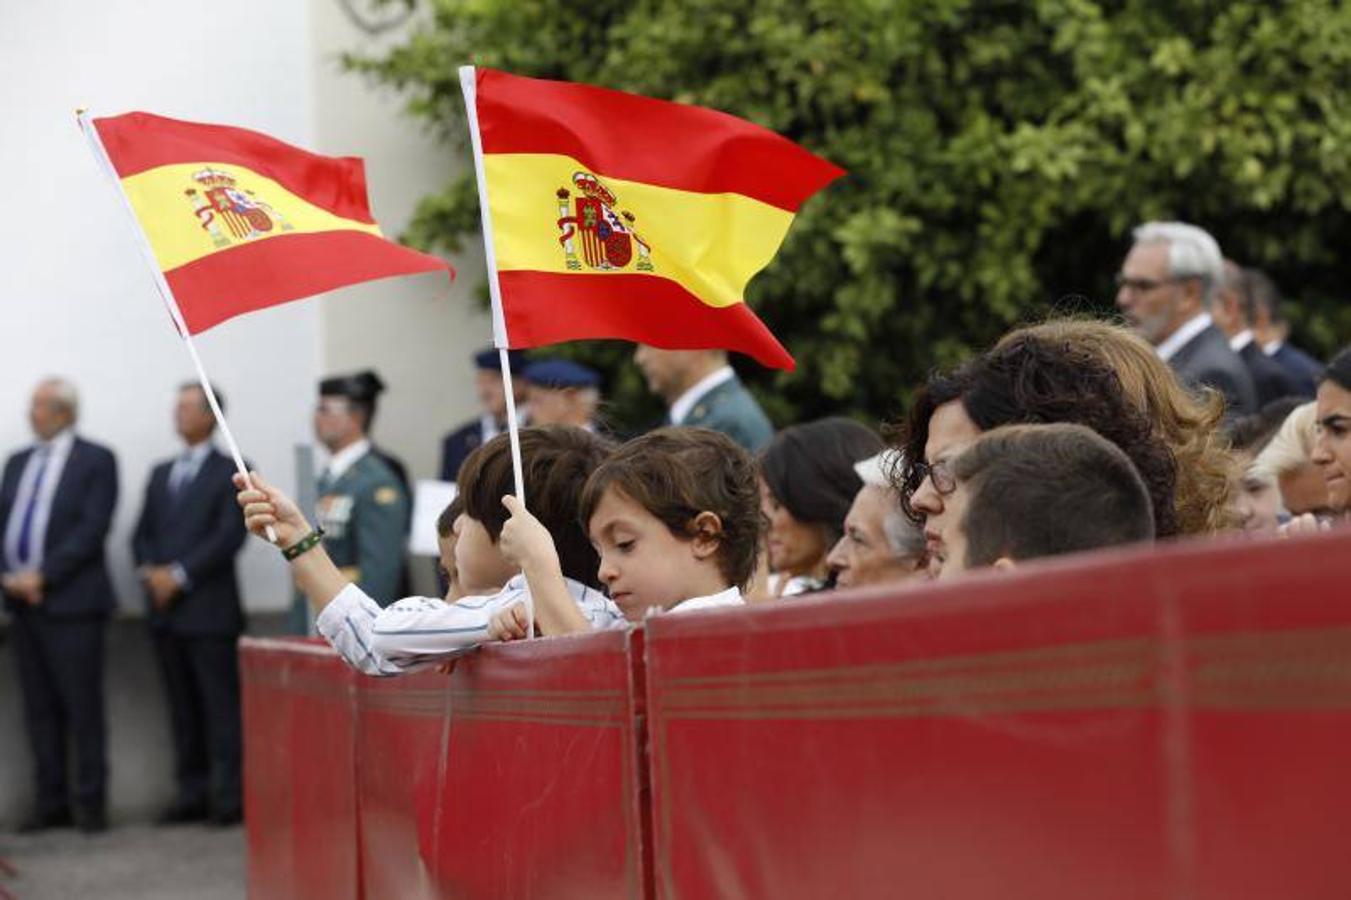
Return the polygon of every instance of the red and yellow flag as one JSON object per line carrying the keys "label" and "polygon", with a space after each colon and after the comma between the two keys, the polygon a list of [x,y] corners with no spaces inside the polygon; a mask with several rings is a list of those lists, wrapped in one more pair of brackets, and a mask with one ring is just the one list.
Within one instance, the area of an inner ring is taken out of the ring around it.
{"label": "red and yellow flag", "polygon": [[722,348],[745,352],[770,367],[793,368],[793,359],[743,301],[746,283],[773,259],[801,203],[844,171],[775,133],[724,113],[585,85],[525,78],[494,70],[465,68],[460,71],[475,137],[485,224],[500,294],[499,345],[529,347],[582,338],[622,338],[672,349]]}
{"label": "red and yellow flag", "polygon": [[424,271],[453,271],[447,263],[385,239],[370,213],[361,159],[318,156],[257,132],[231,127],[181,121],[134,111],[120,116],[91,120],[111,164],[178,306],[189,333],[196,334],[235,316],[362,281]]}

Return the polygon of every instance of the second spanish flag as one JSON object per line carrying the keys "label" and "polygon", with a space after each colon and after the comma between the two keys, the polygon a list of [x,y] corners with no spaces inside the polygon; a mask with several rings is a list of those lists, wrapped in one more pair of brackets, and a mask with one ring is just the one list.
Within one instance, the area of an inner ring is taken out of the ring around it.
{"label": "second spanish flag", "polygon": [[481,172],[480,186],[500,294],[499,345],[527,347],[583,338],[622,338],[673,349],[720,348],[745,352],[770,367],[793,368],[793,359],[743,301],[746,283],[772,260],[801,204],[843,171],[771,131],[720,112],[583,85],[526,78],[488,69],[461,70]]}
{"label": "second spanish flag", "polygon": [[183,316],[188,333],[198,333],[237,315],[363,281],[426,271],[454,272],[444,261],[386,240],[369,211],[362,160],[321,156],[246,129],[176,120],[139,111],[93,121],[105,153]]}

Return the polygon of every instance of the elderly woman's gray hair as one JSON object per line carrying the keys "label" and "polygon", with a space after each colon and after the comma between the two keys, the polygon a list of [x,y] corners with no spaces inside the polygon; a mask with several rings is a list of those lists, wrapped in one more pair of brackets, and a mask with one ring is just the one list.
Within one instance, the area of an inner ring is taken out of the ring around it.
{"label": "elderly woman's gray hair", "polygon": [[886,490],[893,502],[883,519],[883,531],[888,545],[895,557],[905,559],[917,557],[926,551],[926,541],[923,529],[912,522],[903,514],[888,475],[900,462],[900,451],[893,448],[885,450],[874,456],[855,464],[855,470],[865,485]]}

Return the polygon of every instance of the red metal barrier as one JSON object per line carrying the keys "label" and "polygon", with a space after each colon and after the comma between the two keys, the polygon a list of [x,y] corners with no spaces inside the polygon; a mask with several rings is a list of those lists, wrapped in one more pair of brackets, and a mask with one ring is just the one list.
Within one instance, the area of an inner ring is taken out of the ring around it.
{"label": "red metal barrier", "polygon": [[360,805],[360,851],[363,893],[366,898],[415,898],[436,896],[434,872],[436,857],[432,841],[437,822],[437,803],[447,758],[446,738],[450,723],[448,680],[443,674],[433,673],[394,678],[357,677],[358,727],[356,731],[356,782]]}
{"label": "red metal barrier", "polygon": [[706,615],[660,617],[646,626],[656,897],[774,897],[1085,898],[1345,898],[1351,895],[1351,857],[1345,853],[1342,824],[1351,801],[1351,534],[1300,541],[1170,548],[1151,554],[1110,555],[904,594],[825,598]]}
{"label": "red metal barrier", "polygon": [[705,615],[659,617],[642,630],[487,647],[461,661],[454,674],[379,680],[357,675],[323,647],[286,641],[243,641],[250,896],[257,898],[577,897],[818,897],[1071,898],[1345,898],[1351,895],[1351,858],[1343,852],[1342,823],[1351,798],[1351,532],[1298,541],[1183,547],[1082,559],[939,587],[787,602]]}
{"label": "red metal barrier", "polygon": [[448,687],[450,715],[443,776],[434,809],[435,879],[443,897],[522,898],[639,898],[648,896],[643,835],[644,785],[640,754],[643,690],[640,680],[641,632],[621,631],[484,648],[458,665]]}
{"label": "red metal barrier", "polygon": [[357,860],[357,808],[353,757],[355,673],[324,644],[297,640],[244,639],[240,643],[243,714],[245,725],[244,758],[249,895],[254,900],[310,898],[332,900],[360,897]]}
{"label": "red metal barrier", "polygon": [[568,639],[486,647],[459,662],[453,675],[423,674],[389,680],[356,675],[327,650],[293,641],[246,641],[243,646],[250,893],[254,897],[462,898],[639,898],[651,895],[644,854],[645,769],[640,763],[643,690],[640,680],[641,632],[616,631]]}

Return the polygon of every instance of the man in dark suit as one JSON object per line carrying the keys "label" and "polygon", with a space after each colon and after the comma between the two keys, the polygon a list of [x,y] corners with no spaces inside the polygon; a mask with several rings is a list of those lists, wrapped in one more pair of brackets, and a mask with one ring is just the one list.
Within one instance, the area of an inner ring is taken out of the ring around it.
{"label": "man in dark suit", "polygon": [[1194,388],[1203,386],[1216,389],[1226,397],[1229,417],[1253,413],[1257,408],[1256,392],[1247,368],[1212,321],[1210,310],[1221,283],[1223,258],[1213,237],[1197,226],[1179,222],[1149,222],[1134,229],[1135,241],[1117,277],[1117,305],[1130,325],[1155,348],[1183,382]]}
{"label": "man in dark suit", "polygon": [[[186,444],[180,455],[153,468],[133,539],[133,555],[147,595],[147,616],[169,706],[174,743],[177,790],[174,801],[159,819],[162,825],[204,820],[227,826],[241,819],[241,748],[240,693],[236,643],[245,626],[234,563],[246,535],[231,480],[235,465],[209,442],[216,423],[201,386],[187,383],[179,391],[174,412],[175,429]],[[225,400],[216,392],[223,410]]]}
{"label": "man in dark suit", "polygon": [[1228,340],[1230,346],[1239,356],[1248,370],[1256,391],[1259,408],[1273,401],[1299,394],[1299,389],[1292,378],[1275,362],[1264,353],[1255,339],[1252,327],[1252,309],[1253,303],[1246,270],[1227,258],[1224,262],[1222,284],[1212,308],[1214,322]]}
{"label": "man in dark suit", "polygon": [[1300,396],[1313,398],[1325,368],[1322,363],[1288,341],[1290,326],[1284,312],[1284,303],[1278,286],[1264,271],[1249,267],[1245,272],[1251,304],[1252,327],[1257,341],[1266,355],[1284,370],[1294,383]]}
{"label": "man in dark suit", "polygon": [[[29,419],[38,442],[8,458],[0,485],[0,532],[3,536],[0,570],[6,606],[13,616],[12,636],[36,776],[36,806],[21,829],[32,831],[74,823],[87,832],[106,829],[106,732],[103,687],[103,658],[106,623],[116,604],[105,561],[104,544],[116,503],[118,487],[115,459],[111,451],[74,435],[79,396],[69,382],[53,378],[39,383],[32,397]],[[75,782],[73,794],[68,790],[67,738],[74,740]]]}
{"label": "man in dark suit", "polygon": [[[505,386],[501,371],[498,349],[488,348],[474,354],[476,397],[481,410],[480,416],[458,426],[444,437],[442,443],[440,473],[440,480],[454,482],[463,461],[472,451],[507,428],[507,412]],[[518,351],[508,351],[509,369],[513,377],[514,398],[517,404],[518,421],[521,427],[525,426],[529,417],[524,401],[526,388],[524,382],[516,380],[525,366],[525,356]]]}
{"label": "man in dark suit", "polygon": [[757,452],[768,444],[773,435],[773,427],[758,403],[740,381],[728,363],[727,352],[719,350],[697,350],[673,351],[639,344],[633,359],[644,375],[650,390],[663,398],[668,406],[669,424],[709,428],[724,433],[750,452]]}

